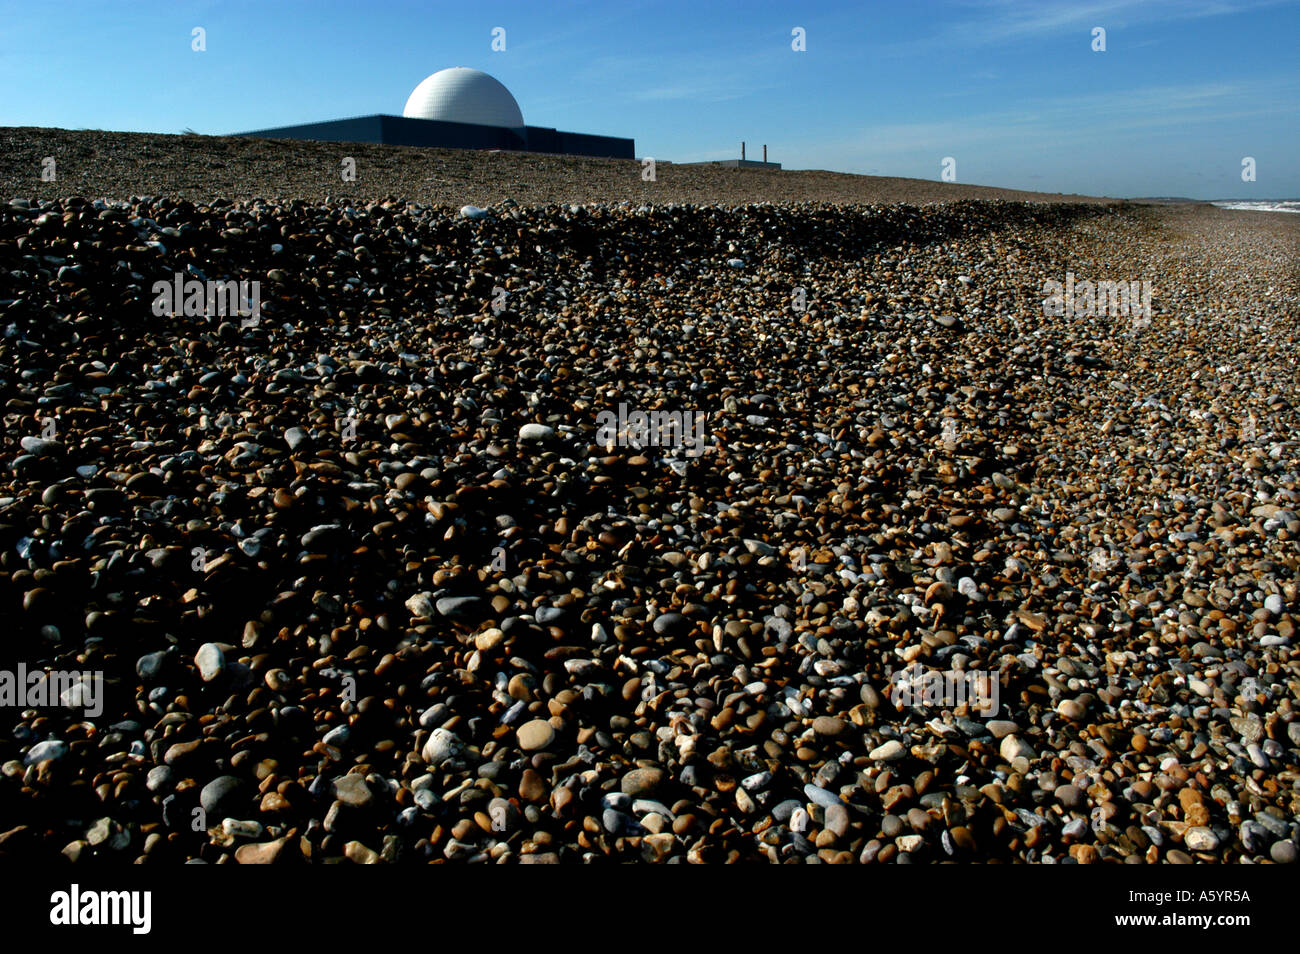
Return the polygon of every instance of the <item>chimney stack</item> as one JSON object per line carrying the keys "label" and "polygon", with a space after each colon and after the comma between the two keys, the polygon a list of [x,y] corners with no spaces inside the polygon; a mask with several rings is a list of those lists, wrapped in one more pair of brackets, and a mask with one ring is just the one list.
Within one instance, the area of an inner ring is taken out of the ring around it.
{"label": "chimney stack", "polygon": [[745,160],[745,143],[746,142],[742,141],[742,151],[741,149],[742,154],[741,157],[742,161]]}
{"label": "chimney stack", "polygon": [[767,147],[765,143],[763,146],[763,162],[766,163],[767,161]]}

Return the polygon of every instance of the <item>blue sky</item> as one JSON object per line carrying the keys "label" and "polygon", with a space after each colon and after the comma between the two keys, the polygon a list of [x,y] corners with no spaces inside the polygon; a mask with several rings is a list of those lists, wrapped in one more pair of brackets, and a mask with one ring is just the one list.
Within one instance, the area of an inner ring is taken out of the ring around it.
{"label": "blue sky", "polygon": [[[638,155],[680,161],[737,157],[741,139],[786,167],[938,179],[943,157],[954,157],[958,182],[1113,196],[1183,195],[1198,198],[1300,198],[1300,3],[1218,0],[1076,2],[992,0],[792,3],[649,0],[473,2],[194,2],[167,0],[32,3],[0,1],[0,125],[218,134],[373,113],[399,114],[411,89],[430,72],[457,64],[488,71],[512,90],[528,124],[635,138]],[[206,29],[206,52],[191,50],[191,29]],[[1257,181],[1242,182],[1241,161],[1256,159]],[[506,51],[491,50],[493,27],[506,29]],[[1093,52],[1093,27],[1106,29],[1106,52]],[[791,50],[793,28],[806,30],[806,52]]]}

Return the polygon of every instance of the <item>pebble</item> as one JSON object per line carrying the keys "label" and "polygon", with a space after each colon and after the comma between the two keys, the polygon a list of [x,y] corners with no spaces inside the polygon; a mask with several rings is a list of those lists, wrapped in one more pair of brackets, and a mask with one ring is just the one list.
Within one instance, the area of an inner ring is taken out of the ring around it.
{"label": "pebble", "polygon": [[1076,700],[1067,699],[1061,701],[1057,707],[1057,712],[1064,718],[1074,721],[1080,721],[1086,716],[1086,707],[1081,703]]}
{"label": "pebble", "polygon": [[661,768],[647,767],[632,770],[623,775],[620,785],[620,789],[623,794],[634,797],[638,797],[655,793],[663,782],[664,778],[664,772]]}
{"label": "pebble", "polygon": [[1255,813],[1254,822],[1269,832],[1276,838],[1287,838],[1289,829],[1287,822],[1279,817],[1268,812]]}
{"label": "pebble", "polygon": [[1071,811],[1080,811],[1086,807],[1086,800],[1085,793],[1080,788],[1073,784],[1066,784],[1056,788],[1054,793],[1057,799],[1067,809]]}
{"label": "pebble", "polygon": [[342,776],[334,780],[333,789],[335,797],[343,803],[355,808],[365,808],[370,806],[374,799],[374,794],[364,777],[354,773]]}
{"label": "pebble", "polygon": [[412,616],[428,619],[435,617],[435,609],[430,593],[417,593],[408,598],[405,602],[405,606]]}
{"label": "pebble", "polygon": [[200,805],[207,816],[210,825],[215,825],[221,819],[230,814],[242,791],[243,783],[236,777],[222,774],[202,787],[200,794]]}
{"label": "pebble", "polygon": [[1012,761],[1018,758],[1032,759],[1036,757],[1033,748],[1026,742],[1013,733],[1002,738],[999,748],[999,754],[1008,761]]}
{"label": "pebble", "polygon": [[222,820],[222,830],[226,835],[243,838],[256,838],[262,835],[264,828],[260,822],[249,820],[239,820],[231,818],[227,818]]}
{"label": "pebble", "polygon": [[169,765],[159,765],[150,769],[146,778],[146,787],[151,792],[158,792],[167,789],[173,781],[173,771]]}
{"label": "pebble", "polygon": [[129,836],[111,817],[101,817],[91,824],[86,833],[86,842],[92,846],[101,846],[110,850],[120,850],[129,840]]}
{"label": "pebble", "polygon": [[293,427],[288,429],[284,433],[284,440],[292,453],[310,446],[310,438],[306,430],[300,427]]}
{"label": "pebble", "polygon": [[530,441],[543,441],[551,439],[555,436],[555,432],[554,428],[542,424],[534,423],[527,423],[520,427],[518,435],[521,440]]}
{"label": "pebble", "polygon": [[985,725],[988,731],[993,735],[995,739],[1001,739],[1019,731],[1019,727],[1015,722],[1007,720],[998,720],[994,719],[988,721]]}
{"label": "pebble", "polygon": [[201,679],[205,682],[212,682],[225,671],[226,665],[225,657],[221,647],[214,643],[205,643],[199,647],[195,657],[195,662]]}
{"label": "pebble", "polygon": [[437,600],[435,606],[438,615],[444,617],[460,620],[469,620],[475,618],[482,609],[482,600],[477,597],[467,596],[459,596],[457,597],[444,597]]}
{"label": "pebble", "polygon": [[844,734],[847,727],[844,719],[828,716],[819,716],[813,720],[812,727],[815,733],[821,736],[829,738],[837,738]]}
{"label": "pebble", "polygon": [[420,753],[425,762],[436,767],[459,755],[462,746],[458,736],[453,732],[444,728],[435,728],[431,732]]}
{"label": "pebble", "polygon": [[842,800],[836,795],[823,788],[810,784],[804,785],[804,793],[810,802],[825,808],[842,804]]}
{"label": "pebble", "polygon": [[23,764],[29,766],[38,765],[50,761],[56,761],[64,757],[68,751],[68,746],[64,741],[56,739],[48,739],[32,745],[24,757]]}
{"label": "pebble", "polygon": [[237,864],[273,864],[284,850],[287,839],[282,837],[269,842],[243,845],[236,849],[234,857]]}
{"label": "pebble", "polygon": [[659,635],[675,635],[685,630],[689,624],[687,619],[682,614],[674,612],[667,612],[656,616],[653,623],[654,632]]}
{"label": "pebble", "polygon": [[38,457],[52,456],[62,448],[58,441],[27,436],[20,439],[20,445],[23,450]]}
{"label": "pebble", "polygon": [[833,804],[825,808],[824,819],[824,827],[838,838],[843,838],[848,832],[850,824],[848,809],[843,804]]}
{"label": "pebble", "polygon": [[882,761],[894,761],[903,757],[906,753],[906,749],[899,741],[891,739],[872,749],[868,756],[871,760]]}
{"label": "pebble", "polygon": [[779,823],[787,823],[790,819],[796,810],[801,810],[801,803],[795,799],[787,799],[777,804],[771,811],[772,818]]}
{"label": "pebble", "polygon": [[901,836],[895,840],[900,851],[910,853],[916,852],[923,845],[924,841],[923,836],[915,834]]}
{"label": "pebble", "polygon": [[517,731],[517,736],[520,747],[523,751],[537,751],[547,749],[555,739],[555,731],[552,725],[546,720],[536,719],[523,724]]}

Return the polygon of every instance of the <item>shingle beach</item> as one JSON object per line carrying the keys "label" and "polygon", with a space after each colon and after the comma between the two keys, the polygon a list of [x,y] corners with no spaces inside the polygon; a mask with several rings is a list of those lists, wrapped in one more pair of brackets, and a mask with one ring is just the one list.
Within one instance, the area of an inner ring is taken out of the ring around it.
{"label": "shingle beach", "polygon": [[[0,856],[61,863],[578,862],[1294,862],[1300,809],[1299,482],[1300,216],[1026,193],[914,180],[660,164],[651,183],[636,162],[294,142],[0,129],[0,606],[9,668],[103,674],[102,712],[93,717],[68,702],[5,708],[0,733]],[[259,282],[257,319],[158,307],[156,283]],[[992,673],[997,711],[897,698],[900,673]],[[1043,288],[1148,282],[1150,314],[1050,313]],[[601,422],[657,412],[692,416],[701,446],[611,438]],[[357,158],[357,182],[339,181],[341,157]],[[44,155],[57,156],[58,180],[40,182]]]}

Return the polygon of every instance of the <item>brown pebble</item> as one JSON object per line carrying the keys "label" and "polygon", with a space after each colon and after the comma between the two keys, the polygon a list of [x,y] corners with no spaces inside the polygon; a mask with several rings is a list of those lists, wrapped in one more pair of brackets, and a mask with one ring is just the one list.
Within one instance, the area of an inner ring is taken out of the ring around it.
{"label": "brown pebble", "polygon": [[829,738],[836,738],[843,734],[846,728],[846,723],[841,719],[829,716],[818,716],[813,722],[812,728],[817,735]]}
{"label": "brown pebble", "polygon": [[547,788],[540,774],[531,768],[525,768],[521,775],[518,791],[520,798],[532,802],[539,802],[545,800],[547,793]]}

